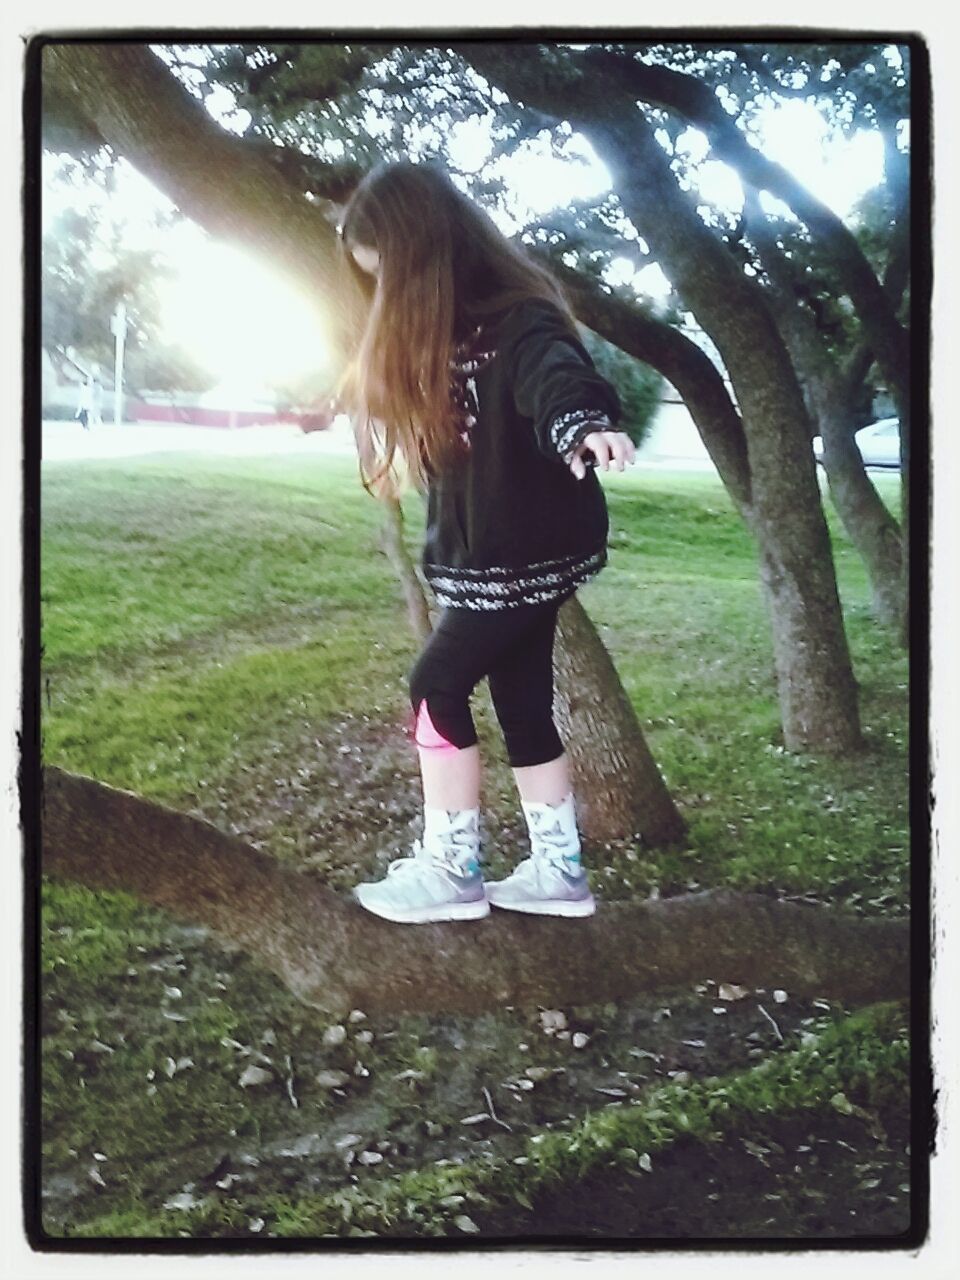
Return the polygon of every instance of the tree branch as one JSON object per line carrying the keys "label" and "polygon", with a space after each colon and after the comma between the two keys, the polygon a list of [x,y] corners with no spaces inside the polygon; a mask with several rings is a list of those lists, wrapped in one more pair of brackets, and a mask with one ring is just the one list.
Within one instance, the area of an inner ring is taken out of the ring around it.
{"label": "tree branch", "polygon": [[301,1002],[328,1015],[357,1007],[372,1013],[480,1012],[506,1005],[593,1003],[679,988],[707,977],[752,985],[779,986],[798,996],[819,996],[855,1003],[905,996],[909,992],[908,924],[901,920],[859,918],[835,909],[807,906],[724,890],[629,904],[602,904],[594,918],[575,922],[498,913],[474,924],[404,926],[386,923],[319,883],[193,816],[143,800],[131,793],[49,766],[43,770],[42,871],[96,889],[123,890],[182,919],[205,925],[226,943],[240,946],[281,979]]}
{"label": "tree branch", "polygon": [[858,314],[905,417],[909,395],[909,344],[888,298],[856,240],[838,216],[787,171],[748,143],[709,85],[685,73],[638,61],[632,54],[593,46],[569,56],[570,66],[566,83],[555,74],[545,74],[537,48],[531,48],[518,57],[516,46],[494,43],[454,45],[461,56],[510,96],[553,116],[555,122],[566,119],[585,127],[614,120],[627,121],[641,99],[652,106],[674,110],[706,133],[716,154],[758,190],[767,189],[795,211],[830,258]]}
{"label": "tree branch", "polygon": [[323,298],[342,298],[344,291],[343,275],[338,266],[334,227],[304,198],[302,184],[285,173],[264,144],[251,144],[219,127],[200,102],[190,94],[147,46],[135,43],[90,43],[49,44],[43,49],[44,87],[52,86],[58,99],[169,197],[182,212],[212,234],[265,256],[320,308]]}

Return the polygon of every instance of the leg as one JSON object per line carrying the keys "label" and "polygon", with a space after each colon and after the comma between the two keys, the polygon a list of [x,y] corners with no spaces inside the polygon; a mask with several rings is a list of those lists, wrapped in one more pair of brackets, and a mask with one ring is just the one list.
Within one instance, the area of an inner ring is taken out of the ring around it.
{"label": "leg", "polygon": [[474,687],[514,636],[518,620],[513,617],[500,619],[456,608],[445,611],[410,672],[409,689],[423,783],[424,809],[423,839],[415,842],[414,857],[393,860],[383,881],[358,885],[353,893],[362,906],[385,919],[402,923],[478,919],[490,913],[479,862],[479,750],[469,702]]}
{"label": "leg", "polygon": [[571,790],[567,756],[565,752],[555,759],[542,764],[523,767],[515,767],[513,771],[519,794],[524,801],[558,805]]}
{"label": "leg", "polygon": [[[481,766],[476,731],[468,703],[477,684],[528,637],[533,641],[532,629],[541,630],[545,620],[524,610],[482,613],[464,609],[446,609],[409,675],[409,693],[415,719],[415,741],[418,748],[425,806],[457,810],[479,804]],[[537,636],[533,647],[542,652],[545,637]],[[538,741],[532,744],[535,753],[543,748]]]}
{"label": "leg", "polygon": [[489,673],[491,697],[504,737],[510,762],[521,797],[532,802],[558,804],[570,790],[566,754],[552,715],[554,692],[553,657],[558,601],[536,607],[537,617],[518,642],[493,665]]}
{"label": "leg", "polygon": [[562,601],[551,607],[538,606],[538,621],[492,669],[489,678],[492,698],[505,738],[531,840],[532,854],[505,880],[487,884],[488,899],[496,906],[530,913],[580,917],[592,915],[596,907],[581,862],[581,850],[574,799],[570,785],[567,758],[552,716],[554,690],[553,653],[557,612]]}

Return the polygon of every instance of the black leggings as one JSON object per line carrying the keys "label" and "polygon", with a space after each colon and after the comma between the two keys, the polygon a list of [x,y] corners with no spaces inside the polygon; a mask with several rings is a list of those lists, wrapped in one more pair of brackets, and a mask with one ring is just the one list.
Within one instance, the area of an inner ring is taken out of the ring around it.
{"label": "black leggings", "polygon": [[475,745],[478,740],[470,708],[470,696],[481,679],[487,677],[493,705],[504,737],[510,766],[521,767],[553,761],[565,751],[552,716],[554,689],[552,660],[557,613],[563,599],[490,611],[446,607],[435,628],[411,669],[408,680],[416,745],[450,751]]}

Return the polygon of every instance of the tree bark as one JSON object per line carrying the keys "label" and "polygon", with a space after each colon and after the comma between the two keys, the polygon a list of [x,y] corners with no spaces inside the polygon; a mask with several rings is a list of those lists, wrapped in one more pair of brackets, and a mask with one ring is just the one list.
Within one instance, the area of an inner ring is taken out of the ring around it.
{"label": "tree bark", "polygon": [[909,995],[909,924],[902,920],[860,918],[838,910],[778,901],[761,895],[720,890],[632,904],[601,904],[595,917],[575,922],[498,913],[474,924],[398,925],[382,921],[302,872],[296,872],[204,821],[49,766],[42,771],[41,866],[44,874],[99,890],[123,890],[182,919],[208,927],[223,944],[241,948],[278,977],[302,1003],[326,1015],[340,1016],[352,1008],[380,1014],[455,1012],[473,1014],[506,1006],[589,1004],[681,989],[705,978],[787,990],[792,995],[864,1003]]}
{"label": "tree bark", "polygon": [[637,715],[618,676],[613,661],[576,594],[561,606],[558,615],[554,664],[556,672],[554,714],[566,748],[582,831],[592,839],[609,840],[636,833],[650,846],[683,840],[687,828],[658,770],[638,722]]}

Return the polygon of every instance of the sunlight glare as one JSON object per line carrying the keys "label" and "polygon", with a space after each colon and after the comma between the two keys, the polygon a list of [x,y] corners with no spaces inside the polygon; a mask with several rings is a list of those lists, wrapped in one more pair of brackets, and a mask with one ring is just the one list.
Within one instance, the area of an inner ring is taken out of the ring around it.
{"label": "sunlight glare", "polygon": [[862,194],[883,179],[883,144],[879,132],[860,129],[850,138],[831,136],[826,119],[811,102],[789,101],[763,107],[755,114],[754,127],[759,131],[765,156],[786,169],[815,196],[843,219]]}
{"label": "sunlight glare", "polygon": [[213,373],[234,386],[295,379],[330,364],[328,339],[308,302],[271,269],[238,248],[211,240],[195,227],[189,227],[192,234],[183,236],[176,259],[179,274],[160,289],[165,337],[186,347]]}

